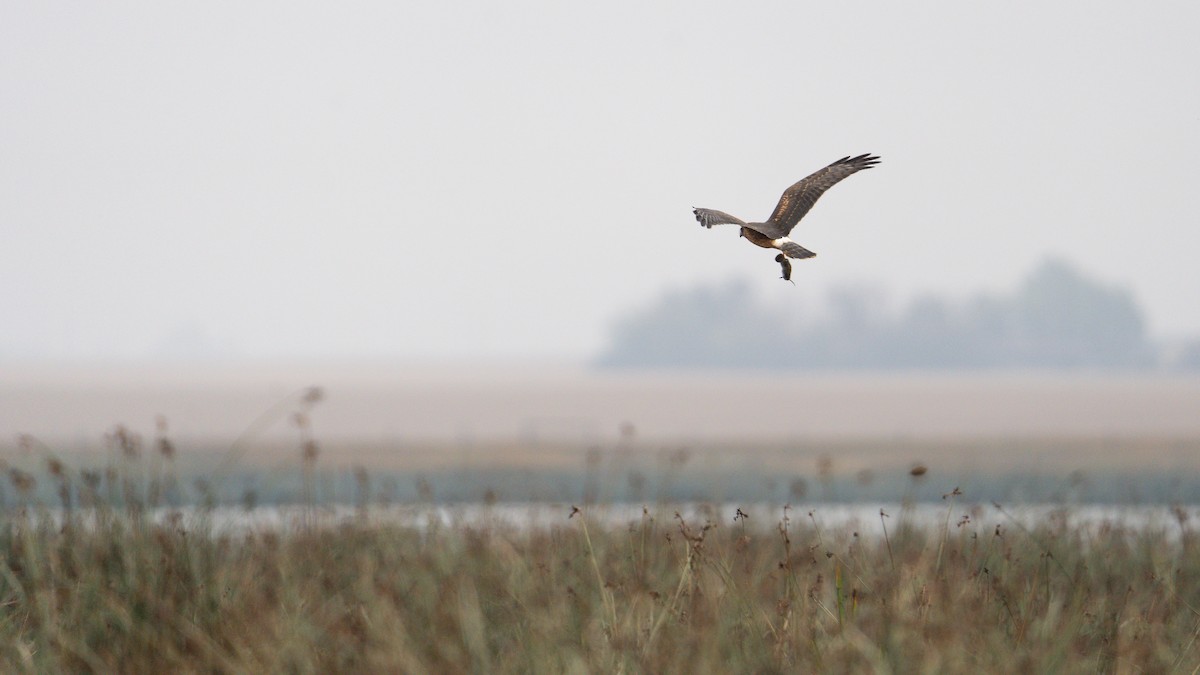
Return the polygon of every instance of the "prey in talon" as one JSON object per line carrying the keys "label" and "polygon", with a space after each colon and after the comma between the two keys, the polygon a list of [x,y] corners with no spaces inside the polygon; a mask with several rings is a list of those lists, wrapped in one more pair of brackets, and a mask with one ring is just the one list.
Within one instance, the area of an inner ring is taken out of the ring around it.
{"label": "prey in talon", "polygon": [[775,260],[781,264],[782,279],[790,281],[795,285],[795,282],[791,280],[792,264],[784,254],[782,252],[776,256]]}

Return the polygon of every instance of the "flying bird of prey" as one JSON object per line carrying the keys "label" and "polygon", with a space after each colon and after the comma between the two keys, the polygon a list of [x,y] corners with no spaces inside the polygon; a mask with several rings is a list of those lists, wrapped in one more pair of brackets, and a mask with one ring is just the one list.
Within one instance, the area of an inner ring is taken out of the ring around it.
{"label": "flying bird of prey", "polygon": [[726,213],[712,209],[694,208],[693,212],[701,225],[711,229],[714,225],[731,224],[740,226],[740,235],[759,247],[779,249],[781,253],[775,260],[781,264],[784,279],[790,280],[791,265],[787,258],[804,259],[814,257],[815,253],[799,245],[788,236],[796,225],[808,212],[823,193],[837,183],[858,171],[870,168],[879,163],[879,157],[868,154],[842,158],[815,172],[791,186],[784,192],[770,217],[764,222],[747,222]]}

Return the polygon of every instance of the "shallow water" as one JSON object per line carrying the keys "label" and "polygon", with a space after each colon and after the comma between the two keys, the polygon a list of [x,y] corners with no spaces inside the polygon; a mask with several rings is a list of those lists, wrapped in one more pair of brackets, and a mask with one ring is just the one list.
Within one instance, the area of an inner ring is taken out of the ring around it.
{"label": "shallow water", "polygon": [[[673,531],[681,520],[691,526],[711,523],[717,526],[775,529],[787,518],[789,528],[817,530],[836,539],[857,535],[869,538],[883,536],[885,527],[894,535],[901,527],[966,529],[990,535],[1015,528],[1033,529],[1042,526],[1092,534],[1107,528],[1134,532],[1159,530],[1174,535],[1200,526],[1200,505],[1174,506],[1140,506],[1035,504],[1011,505],[947,503],[819,504],[788,506],[761,504],[712,504],[692,503],[669,505],[612,504],[582,507],[578,513],[571,504],[524,503],[374,506],[364,510],[348,505],[309,508],[301,506],[265,506],[248,510],[238,507],[155,509],[149,517],[156,522],[174,524],[187,529],[207,529],[216,534],[240,534],[265,531],[284,532],[303,528],[375,525],[410,527],[426,530],[446,527],[515,529],[519,531],[571,526],[582,516],[607,527],[624,528],[650,524]],[[740,510],[746,517],[736,518]]]}

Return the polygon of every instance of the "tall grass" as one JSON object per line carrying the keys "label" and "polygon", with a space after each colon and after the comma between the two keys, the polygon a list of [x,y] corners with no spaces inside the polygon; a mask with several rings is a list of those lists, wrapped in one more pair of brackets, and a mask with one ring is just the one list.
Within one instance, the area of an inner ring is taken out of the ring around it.
{"label": "tall grass", "polygon": [[781,510],[775,522],[728,522],[651,513],[618,528],[584,510],[563,510],[560,526],[536,529],[491,525],[400,527],[362,519],[342,525],[222,534],[199,516],[154,522],[144,514],[97,505],[65,516],[32,509],[10,513],[0,530],[0,671],[6,672],[871,672],[1197,672],[1200,666],[1200,554],[1195,533],[1182,512],[1173,529],[1075,528],[1058,519],[1034,527],[981,525],[965,515],[927,529],[912,527],[897,513],[885,538],[817,528],[819,520]]}
{"label": "tall grass", "polygon": [[[917,524],[905,508],[880,513],[881,532],[823,526],[818,513],[782,506],[772,515],[738,509],[732,520],[713,507],[680,515],[663,502],[619,526],[603,506],[603,481],[588,481],[581,507],[563,508],[556,525],[519,527],[495,518],[446,524],[431,514],[420,527],[387,521],[369,499],[372,475],[356,468],[355,517],[338,525],[324,519],[316,499],[318,450],[305,414],[320,398],[310,389],[295,417],[305,498],[302,518],[292,527],[230,529],[212,521],[222,469],[195,486],[195,498],[176,474],[176,454],[162,421],[150,452],[137,435],[119,427],[107,439],[110,462],[104,469],[75,471],[30,437],[20,442],[26,460],[41,453],[45,474],[8,464],[0,517],[0,673],[99,672],[141,673],[238,672],[336,673],[453,672],[1200,672],[1200,545],[1188,510],[1177,508],[1175,521],[1146,526],[1078,524],[1060,514],[1031,525],[998,507],[1002,521],[984,523],[958,503],[972,497],[955,488],[945,494],[945,517]],[[909,470],[910,490],[929,478],[923,464]],[[419,498],[428,504],[435,497],[429,483],[418,482]],[[827,493],[833,465],[827,463],[820,490]],[[199,508],[169,512],[184,502]],[[805,485],[789,488],[802,499]]]}

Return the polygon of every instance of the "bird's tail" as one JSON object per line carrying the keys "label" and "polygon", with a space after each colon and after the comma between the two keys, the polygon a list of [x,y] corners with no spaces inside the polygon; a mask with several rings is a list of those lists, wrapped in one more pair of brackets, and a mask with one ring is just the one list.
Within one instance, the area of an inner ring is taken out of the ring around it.
{"label": "bird's tail", "polygon": [[817,254],[793,242],[789,241],[781,245],[780,250],[786,255],[791,258],[800,259],[804,259],[813,257]]}

